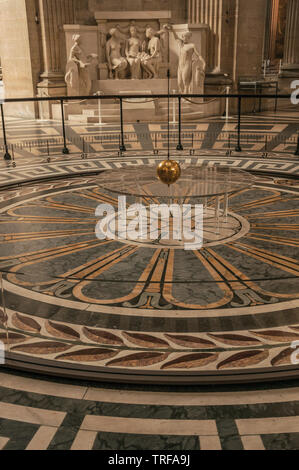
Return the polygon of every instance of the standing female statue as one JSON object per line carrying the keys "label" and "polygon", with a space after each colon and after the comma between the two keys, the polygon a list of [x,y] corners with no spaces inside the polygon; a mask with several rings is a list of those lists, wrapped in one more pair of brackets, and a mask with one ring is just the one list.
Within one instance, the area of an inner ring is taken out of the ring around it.
{"label": "standing female statue", "polygon": [[[206,65],[205,61],[198,51],[194,43],[189,42],[192,36],[192,33],[188,31],[182,34],[182,38],[179,38],[175,31],[172,29],[173,34],[178,42],[180,51],[179,55],[178,76],[178,84],[180,93],[184,94],[199,93],[203,86],[204,82]],[[195,61],[193,60],[194,54],[197,58]]]}
{"label": "standing female statue", "polygon": [[89,68],[91,64],[93,59],[97,58],[97,54],[92,54],[86,57],[85,52],[80,48],[81,40],[80,35],[74,35],[72,39],[73,39],[74,43],[71,49],[68,64],[67,62],[65,80],[67,84],[68,90],[68,96],[86,96],[90,95],[92,86],[92,82],[90,77]]}
{"label": "standing female statue", "polygon": [[131,79],[141,79],[141,61],[142,43],[137,34],[137,29],[135,26],[131,26],[129,32],[130,30],[130,38],[126,42],[126,49],[125,51],[128,63],[129,63],[131,71]]}
{"label": "standing female statue", "polygon": [[128,66],[128,62],[122,55],[122,43],[120,33],[117,28],[112,28],[109,32],[111,37],[108,41],[106,45],[106,52],[109,70],[109,74],[110,78],[113,78],[113,71],[115,74],[115,79],[119,79],[125,72]]}

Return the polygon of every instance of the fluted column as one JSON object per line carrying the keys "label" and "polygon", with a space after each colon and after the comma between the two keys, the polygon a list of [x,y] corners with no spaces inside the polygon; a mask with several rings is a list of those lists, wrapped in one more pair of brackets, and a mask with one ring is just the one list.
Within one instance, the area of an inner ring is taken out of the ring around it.
{"label": "fluted column", "polygon": [[224,1],[222,0],[189,0],[188,9],[188,22],[197,24],[202,23],[209,25],[210,29],[208,40],[208,58],[210,71],[221,72],[221,53],[223,29]]}
{"label": "fluted column", "polygon": [[275,57],[276,42],[278,25],[279,11],[279,6],[280,0],[273,0],[270,4],[268,8],[268,15],[266,26],[266,38],[264,58],[274,61]]}
{"label": "fluted column", "polygon": [[282,71],[284,76],[290,76],[299,77],[299,0],[289,0],[288,5],[287,17],[286,30],[285,40],[284,55]]}
{"label": "fluted column", "polygon": [[39,89],[44,88],[55,88],[55,91],[59,92],[59,88],[63,88],[61,92],[65,90],[63,63],[62,50],[64,52],[62,32],[62,28],[64,24],[74,24],[74,7],[73,0],[39,0],[39,5],[40,25],[42,46],[43,66],[43,73],[41,74],[42,82],[38,85]]}

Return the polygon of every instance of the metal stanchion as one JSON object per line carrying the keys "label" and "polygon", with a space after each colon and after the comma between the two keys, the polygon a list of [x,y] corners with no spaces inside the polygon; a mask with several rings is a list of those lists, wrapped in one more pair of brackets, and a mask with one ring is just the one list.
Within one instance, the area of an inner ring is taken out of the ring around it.
{"label": "metal stanchion", "polygon": [[155,132],[154,145],[154,155],[158,155],[159,153],[158,147],[157,136],[157,132]]}
{"label": "metal stanchion", "polygon": [[123,113],[123,102],[122,98],[118,98],[120,99],[120,113],[121,129],[120,144],[119,148],[120,152],[121,153],[126,151],[126,147],[124,141],[124,130]]}
{"label": "metal stanchion", "polygon": [[67,155],[70,153],[68,147],[67,149],[66,134],[65,125],[64,108],[64,101],[62,100],[60,100],[61,107],[62,123],[63,136],[64,146],[62,152],[63,154]]}
{"label": "metal stanchion", "polygon": [[195,154],[194,143],[194,132],[192,132],[191,137],[191,145],[190,154],[191,156]]}
{"label": "metal stanchion", "polygon": [[179,140],[178,142],[177,149],[178,151],[182,151],[183,149],[183,147],[181,139],[181,123],[182,125],[181,117],[182,119],[181,112],[181,97],[180,95],[178,99],[179,105],[179,117],[178,136]]}
{"label": "metal stanchion", "polygon": [[10,161],[12,158],[8,150],[8,148],[6,134],[5,122],[3,105],[2,102],[0,106],[1,108],[2,128],[3,133],[3,137],[4,145],[5,149],[4,160]]}
{"label": "metal stanchion", "polygon": [[49,146],[49,142],[48,138],[46,142],[47,146],[47,161],[49,164],[51,160],[50,157],[50,150]]}
{"label": "metal stanchion", "polygon": [[240,152],[242,151],[241,144],[241,111],[242,99],[239,95],[238,100],[238,138],[237,145],[235,149],[236,152]]}
{"label": "metal stanchion", "polygon": [[82,141],[82,151],[81,158],[84,159],[82,160],[87,159],[88,155],[86,152],[85,140],[83,136]]}
{"label": "metal stanchion", "polygon": [[228,139],[228,148],[226,152],[226,156],[230,156],[232,155],[231,144],[231,134],[229,134]]}
{"label": "metal stanchion", "polygon": [[9,351],[10,347],[10,342],[8,330],[8,316],[6,310],[6,305],[4,289],[3,280],[3,273],[0,273],[0,285],[2,301],[2,309],[3,309],[6,333],[6,338],[7,348]]}

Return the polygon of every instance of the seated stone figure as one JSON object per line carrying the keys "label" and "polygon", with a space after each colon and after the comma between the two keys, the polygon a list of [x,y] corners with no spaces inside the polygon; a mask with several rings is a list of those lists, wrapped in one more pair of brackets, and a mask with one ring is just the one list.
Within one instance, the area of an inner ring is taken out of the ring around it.
{"label": "seated stone figure", "polygon": [[161,46],[160,39],[156,35],[155,31],[150,26],[146,30],[146,38],[148,39],[147,54],[145,50],[142,56],[141,63],[143,68],[150,78],[158,78],[158,71],[159,65],[162,61]]}
{"label": "seated stone figure", "polygon": [[112,28],[109,32],[111,37],[108,41],[106,45],[106,52],[108,64],[109,72],[109,77],[113,79],[113,71],[115,79],[124,78],[125,72],[128,66],[128,62],[122,55],[122,44],[121,37],[120,33],[117,28]]}
{"label": "seated stone figure", "polygon": [[126,42],[126,57],[128,62],[130,66],[131,78],[134,79],[141,79],[141,71],[142,49],[142,43],[137,34],[137,29],[135,26],[131,26],[129,31],[130,33],[130,38]]}

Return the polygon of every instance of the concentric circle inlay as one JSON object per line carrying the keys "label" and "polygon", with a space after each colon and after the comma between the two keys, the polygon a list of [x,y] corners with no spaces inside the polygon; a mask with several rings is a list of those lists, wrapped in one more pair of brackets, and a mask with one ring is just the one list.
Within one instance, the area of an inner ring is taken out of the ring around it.
{"label": "concentric circle inlay", "polygon": [[[101,202],[117,206],[116,195],[100,188],[95,176],[36,185],[8,193],[1,203],[1,227],[0,266],[3,271],[6,309],[1,318],[3,330],[2,339],[8,338],[9,353],[14,361],[21,358],[38,363],[82,370],[82,365],[94,375],[107,373],[151,375],[153,381],[180,377],[190,381],[190,373],[199,377],[220,377],[224,371],[232,381],[233,375],[296,369],[291,362],[291,343],[299,338],[298,229],[299,213],[298,209],[299,189],[298,184],[287,185],[278,178],[257,180],[254,187],[238,191],[229,197],[230,213],[218,236],[206,226],[205,245],[201,250],[186,251],[176,246],[140,242],[96,239],[95,230],[97,219],[94,211]],[[211,210],[210,224],[214,224],[211,207],[207,207],[207,216]]]}

